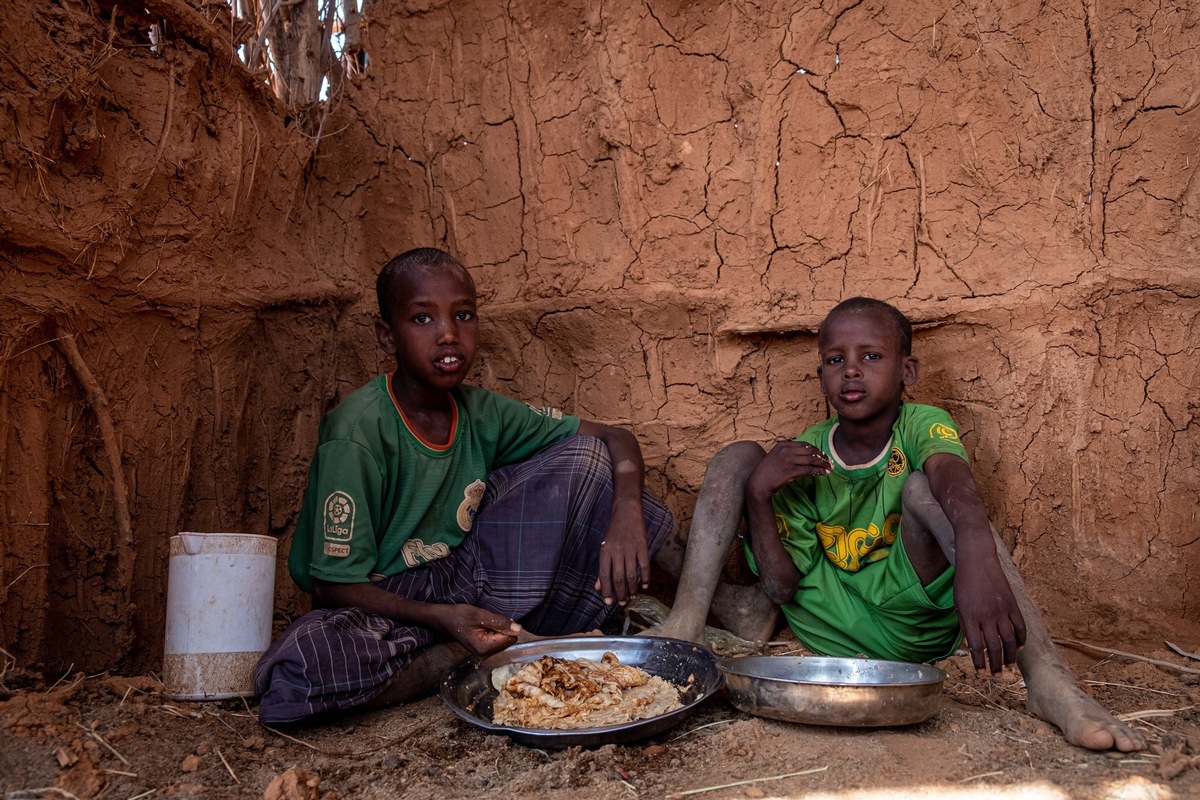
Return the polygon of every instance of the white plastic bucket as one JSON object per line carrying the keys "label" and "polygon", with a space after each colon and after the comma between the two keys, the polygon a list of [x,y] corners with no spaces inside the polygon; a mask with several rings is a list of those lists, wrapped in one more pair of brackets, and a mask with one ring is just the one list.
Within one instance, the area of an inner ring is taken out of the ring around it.
{"label": "white plastic bucket", "polygon": [[273,537],[252,534],[183,532],[170,538],[167,608],[163,672],[165,695],[178,700],[211,700],[253,695],[252,669],[270,644],[277,542]]}

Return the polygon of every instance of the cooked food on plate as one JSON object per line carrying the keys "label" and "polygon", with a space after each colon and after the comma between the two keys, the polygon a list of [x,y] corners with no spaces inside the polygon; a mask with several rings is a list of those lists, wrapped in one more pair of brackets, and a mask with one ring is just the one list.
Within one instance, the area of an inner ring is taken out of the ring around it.
{"label": "cooked food on plate", "polygon": [[633,665],[621,664],[614,653],[606,652],[599,663],[586,659],[563,659],[552,656],[544,656],[524,664],[511,664],[496,668],[491,675],[492,683],[499,693],[493,704],[493,723],[512,727],[558,729],[576,729],[600,727],[658,716],[682,707],[678,687]]}

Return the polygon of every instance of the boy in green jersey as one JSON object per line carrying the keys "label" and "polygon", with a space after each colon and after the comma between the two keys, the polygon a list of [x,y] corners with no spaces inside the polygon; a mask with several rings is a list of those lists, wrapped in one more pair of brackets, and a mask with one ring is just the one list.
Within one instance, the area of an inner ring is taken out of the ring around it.
{"label": "boy in green jersey", "polygon": [[423,248],[400,255],[383,267],[376,284],[381,316],[374,329],[379,346],[396,361],[395,372],[371,380],[325,416],[289,558],[291,577],[313,597],[314,610],[297,619],[262,657],[254,671],[260,721],[291,722],[328,712],[412,699],[433,690],[445,666],[467,654],[483,655],[505,648],[523,634],[562,635],[594,629],[649,582],[650,556],[675,528],[669,512],[643,490],[643,461],[636,438],[626,430],[528,405],[464,383],[476,355],[476,290],[470,274],[456,259],[439,250]]}
{"label": "boy in green jersey", "polygon": [[[858,297],[839,303],[822,322],[818,335],[820,385],[836,416],[809,429],[798,440],[777,442],[767,454],[754,442],[739,442],[720,452],[710,467],[696,507],[712,504],[706,496],[721,496],[720,509],[694,518],[675,610],[655,633],[698,641],[722,564],[711,553],[725,552],[734,537],[744,501],[749,533],[744,551],[766,600],[778,606],[803,645],[822,655],[927,662],[950,656],[964,637],[975,667],[999,673],[1005,665],[1018,663],[1027,684],[1029,710],[1059,727],[1070,742],[1089,749],[1131,751],[1145,747],[1144,739],[1081,691],[1061,659],[1008,554],[992,528],[952,418],[939,408],[904,402],[904,389],[917,381],[920,363],[911,353],[912,326],[900,311],[882,301]],[[761,618],[759,634],[769,635],[777,619],[772,613]]]}

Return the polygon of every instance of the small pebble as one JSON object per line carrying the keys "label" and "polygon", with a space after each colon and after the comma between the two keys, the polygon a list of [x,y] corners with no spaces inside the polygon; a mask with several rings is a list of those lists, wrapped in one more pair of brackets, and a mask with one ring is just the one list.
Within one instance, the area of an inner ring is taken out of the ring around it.
{"label": "small pebble", "polygon": [[657,744],[653,744],[644,748],[643,755],[646,757],[652,758],[660,756],[664,753],[666,749],[663,745]]}
{"label": "small pebble", "polygon": [[746,788],[744,793],[747,798],[762,798],[766,796],[763,790],[755,786],[751,786]]}
{"label": "small pebble", "polygon": [[181,761],[181,770],[186,773],[192,773],[197,771],[203,763],[201,758],[194,754],[190,754]]}

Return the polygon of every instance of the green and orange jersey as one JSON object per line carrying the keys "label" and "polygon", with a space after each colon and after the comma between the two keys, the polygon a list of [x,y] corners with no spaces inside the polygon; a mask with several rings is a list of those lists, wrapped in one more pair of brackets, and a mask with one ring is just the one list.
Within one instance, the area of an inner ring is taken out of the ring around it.
{"label": "green and orange jersey", "polygon": [[451,391],[453,422],[448,443],[427,442],[411,429],[391,392],[389,376],[379,376],[353,393],[324,417],[289,558],[290,575],[303,590],[312,591],[312,577],[334,583],[361,583],[380,579],[447,555],[471,530],[492,469],[525,460],[551,444],[577,433],[580,420],[551,409],[538,409],[487,390],[465,385]]}

